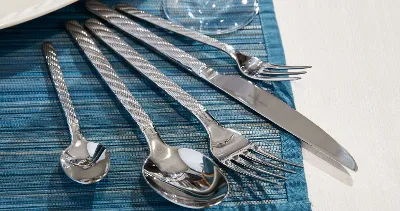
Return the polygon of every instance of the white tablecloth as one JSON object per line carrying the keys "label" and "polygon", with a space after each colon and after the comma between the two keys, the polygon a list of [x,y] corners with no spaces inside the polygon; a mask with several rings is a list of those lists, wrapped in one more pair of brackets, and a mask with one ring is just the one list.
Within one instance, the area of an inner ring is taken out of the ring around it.
{"label": "white tablecloth", "polygon": [[305,152],[305,168],[308,184],[310,200],[315,211],[360,210],[400,210],[400,56],[400,2],[396,0],[305,0],[301,1],[287,0],[274,0],[275,8],[285,50],[288,64],[314,65],[312,70],[301,80],[293,83],[293,87],[297,109],[318,124],[341,143],[355,158],[359,166],[359,172],[351,173],[354,185],[349,186],[321,170],[321,166],[311,164],[309,153]]}

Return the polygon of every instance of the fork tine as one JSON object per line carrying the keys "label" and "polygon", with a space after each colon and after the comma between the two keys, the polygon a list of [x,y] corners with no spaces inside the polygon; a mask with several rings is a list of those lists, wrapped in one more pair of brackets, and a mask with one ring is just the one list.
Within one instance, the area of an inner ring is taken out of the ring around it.
{"label": "fork tine", "polygon": [[247,76],[249,77],[256,80],[267,81],[292,81],[302,79],[299,77],[271,77],[266,75],[258,74],[254,76]]}
{"label": "fork tine", "polygon": [[293,66],[281,65],[269,63],[268,62],[265,66],[266,69],[284,70],[287,69],[305,69],[312,68],[312,66]]}
{"label": "fork tine", "polygon": [[299,75],[307,73],[307,71],[289,71],[285,72],[279,71],[273,71],[265,69],[263,70],[258,74],[261,75],[279,75],[277,76],[282,75]]}
{"label": "fork tine", "polygon": [[278,185],[282,185],[283,183],[272,180],[267,179],[263,177],[259,176],[255,174],[250,173],[244,169],[232,162],[225,162],[225,166],[226,165],[230,168],[239,173],[255,178],[266,182],[273,183]]}
{"label": "fork tine", "polygon": [[286,180],[287,178],[283,176],[276,174],[260,168],[256,167],[254,167],[251,163],[240,157],[238,159],[234,160],[236,162],[242,165],[247,168],[252,169],[250,170],[257,171],[263,173],[279,178]]}
{"label": "fork tine", "polygon": [[292,170],[287,169],[283,167],[278,166],[263,160],[262,160],[254,155],[253,155],[249,153],[248,153],[244,155],[242,155],[242,156],[250,160],[266,166],[268,166],[272,168],[278,169],[289,173],[296,174],[296,172]]}
{"label": "fork tine", "polygon": [[255,151],[254,152],[258,153],[264,156],[277,161],[290,165],[298,167],[303,168],[303,166],[299,164],[294,163],[283,159],[279,158],[272,154],[267,152],[262,149],[261,148],[261,147],[253,145],[255,146],[251,149]]}

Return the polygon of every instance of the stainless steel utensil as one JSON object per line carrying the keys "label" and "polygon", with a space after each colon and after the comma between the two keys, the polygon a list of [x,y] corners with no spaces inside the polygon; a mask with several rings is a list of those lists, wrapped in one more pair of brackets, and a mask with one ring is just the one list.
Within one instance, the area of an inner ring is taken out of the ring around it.
{"label": "stainless steel utensil", "polygon": [[[300,166],[278,158],[272,154],[268,153],[255,144],[248,141],[245,137],[235,130],[221,126],[211,115],[207,113],[205,108],[200,104],[190,95],[141,56],[136,51],[100,22],[94,19],[90,19],[85,22],[86,27],[101,40],[105,43],[121,56],[136,69],[175,99],[181,104],[189,110],[200,120],[207,131],[210,139],[210,149],[212,154],[219,162],[232,169],[240,173],[265,181],[279,184],[279,182],[274,180],[268,179],[261,174],[265,174],[286,180],[286,178],[272,170],[281,170],[292,173],[296,172],[284,168],[275,164],[269,160],[257,157],[257,153],[273,160],[291,165]],[[266,165],[271,170],[265,169]],[[258,168],[256,164],[261,164]]]}
{"label": "stainless steel utensil", "polygon": [[273,64],[268,62],[265,62],[256,57],[249,56],[237,50],[231,45],[221,42],[213,38],[196,31],[185,28],[178,24],[173,23],[167,20],[144,12],[128,4],[122,3],[115,6],[116,10],[128,15],[153,24],[157,26],[176,33],[190,38],[202,43],[212,46],[225,52],[233,59],[234,59],[241,73],[247,77],[252,79],[264,81],[284,81],[300,79],[300,77],[276,77],[279,76],[283,76],[298,75],[306,73],[306,71],[287,72],[275,71],[273,70],[296,69],[304,69],[311,68],[311,66],[289,66]]}
{"label": "stainless steel utensil", "polygon": [[222,75],[210,68],[204,63],[151,32],[128,18],[105,5],[94,0],[86,1],[87,9],[109,23],[152,48],[183,67],[197,76],[207,81],[212,85],[224,92],[256,112],[292,134],[331,158],[352,170],[357,171],[358,167],[355,161],[345,148],[344,148],[323,130],[314,123],[276,97],[243,78],[231,75]]}
{"label": "stainless steel utensil", "polygon": [[215,205],[219,203],[226,197],[229,192],[229,186],[227,180],[215,163],[209,158],[197,151],[190,149],[169,146],[164,143],[154,127],[153,123],[113,69],[111,65],[98,48],[91,37],[77,21],[69,21],[66,25],[67,29],[72,35],[85,54],[107,84],[138,125],[146,138],[150,151],[150,155],[145,161],[142,169],[142,173],[146,181],[156,192],[168,200],[174,203],[185,207],[194,208],[203,208]]}
{"label": "stainless steel utensil", "polygon": [[60,159],[61,165],[65,173],[73,180],[79,183],[88,184],[98,182],[106,176],[110,167],[110,159],[109,154],[105,147],[102,144],[88,141],[84,138],[81,132],[78,120],[76,116],[70,95],[63,77],[62,70],[59,64],[54,46],[51,43],[47,42],[42,45],[43,53],[46,59],[48,67],[60,101],[66,117],[71,138],[71,145],[63,151]]}

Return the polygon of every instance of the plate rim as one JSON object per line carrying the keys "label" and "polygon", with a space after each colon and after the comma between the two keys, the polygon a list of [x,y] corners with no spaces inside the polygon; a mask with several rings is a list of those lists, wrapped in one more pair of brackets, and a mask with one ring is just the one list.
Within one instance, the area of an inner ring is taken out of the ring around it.
{"label": "plate rim", "polygon": [[[50,13],[56,10],[60,9],[73,3],[79,1],[77,0],[66,0],[62,1],[57,0],[53,1],[58,3],[59,4],[55,4],[54,7],[46,7],[46,8],[42,10],[38,10],[37,12],[31,13],[31,15],[23,15],[19,18],[13,18],[12,21],[1,23],[0,24],[0,30],[10,27],[29,21],[37,18]],[[0,21],[1,19],[3,17],[0,17]],[[21,13],[23,10],[20,11],[20,12]],[[46,0],[42,0],[44,1]]]}

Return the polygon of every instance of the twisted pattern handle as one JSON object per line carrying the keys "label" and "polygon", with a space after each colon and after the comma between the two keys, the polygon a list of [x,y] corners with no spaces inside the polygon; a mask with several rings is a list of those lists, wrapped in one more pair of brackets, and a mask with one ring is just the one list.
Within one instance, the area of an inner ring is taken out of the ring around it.
{"label": "twisted pattern handle", "polygon": [[135,120],[139,126],[141,130],[145,133],[146,129],[150,129],[154,128],[152,122],[148,116],[116,73],[113,69],[111,65],[96,45],[91,37],[77,21],[69,21],[66,25],[67,30],[71,33],[74,38],[85,54],[96,69],[100,74],[103,79],[108,85],[123,105]]}
{"label": "twisted pattern handle", "polygon": [[164,90],[171,96],[197,116],[201,116],[205,112],[205,108],[199,103],[193,97],[187,93],[179,86],[175,83],[169,78],[152,65],[144,58],[124,41],[98,20],[94,19],[90,19],[85,22],[85,26],[96,36],[110,47],[117,53],[121,56],[136,69],[149,79],[151,80],[158,86]]}
{"label": "twisted pattern handle", "polygon": [[125,32],[137,39],[161,52],[179,64],[185,67],[189,70],[202,77],[202,72],[208,70],[207,65],[204,63],[193,57],[184,51],[176,47],[162,38],[159,37],[150,31],[146,29],[140,25],[134,22],[125,16],[110,8],[106,5],[99,2],[95,0],[88,0],[86,4],[87,9],[96,15]]}
{"label": "twisted pattern handle", "polygon": [[57,54],[53,44],[49,42],[42,43],[42,51],[44,55],[54,84],[65,115],[67,120],[67,122],[71,136],[74,137],[73,134],[76,133],[80,134],[80,129],[79,122],[77,118],[71,98],[63,76],[61,67],[57,58]]}
{"label": "twisted pattern handle", "polygon": [[152,15],[133,7],[130,4],[122,3],[115,6],[116,10],[137,18],[148,22],[160,27],[190,38],[197,41],[214,47],[224,51],[229,54],[235,51],[233,47],[225,43],[218,41],[218,40],[193,30],[188,29],[178,24],[173,23],[165,19]]}

